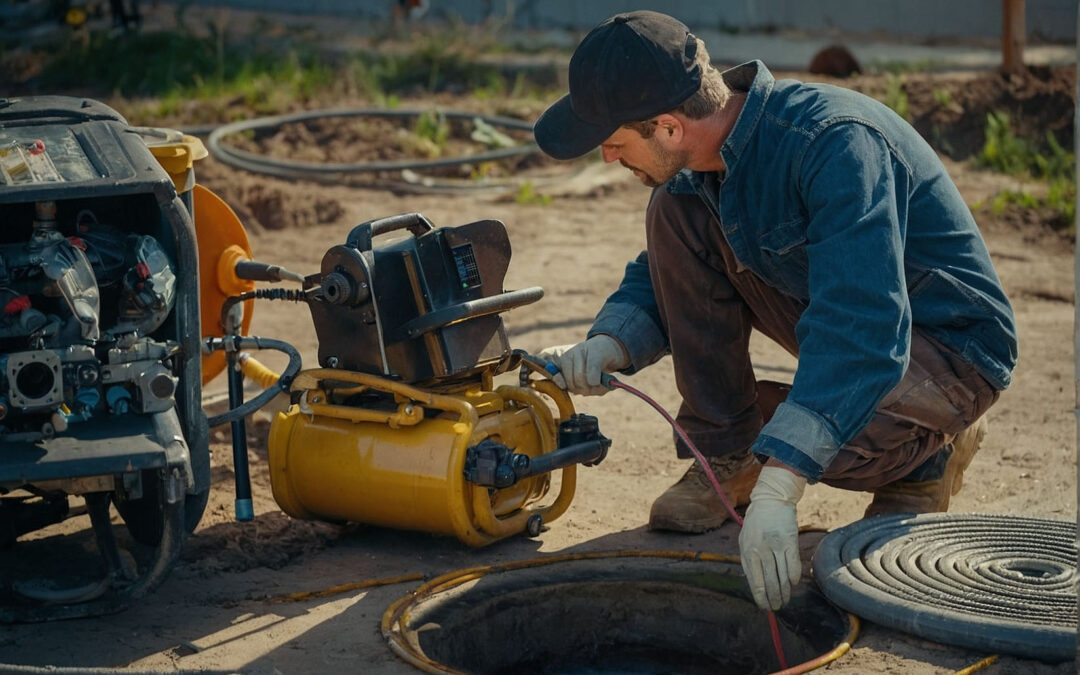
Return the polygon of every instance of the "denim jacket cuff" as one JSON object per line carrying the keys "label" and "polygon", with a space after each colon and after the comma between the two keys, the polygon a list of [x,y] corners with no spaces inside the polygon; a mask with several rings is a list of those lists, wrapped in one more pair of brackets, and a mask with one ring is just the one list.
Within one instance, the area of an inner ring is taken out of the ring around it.
{"label": "denim jacket cuff", "polygon": [[838,452],[840,446],[825,420],[811,410],[790,402],[784,402],[779,406],[771,419],[764,427],[751,450],[756,454],[775,458],[802,473],[812,482],[819,480]]}
{"label": "denim jacket cuff", "polygon": [[632,304],[626,303],[606,303],[600,311],[587,335],[588,338],[598,334],[606,334],[618,340],[626,350],[631,362],[629,367],[620,372],[626,374],[632,374],[661,358],[667,351],[667,341],[663,333],[646,311]]}

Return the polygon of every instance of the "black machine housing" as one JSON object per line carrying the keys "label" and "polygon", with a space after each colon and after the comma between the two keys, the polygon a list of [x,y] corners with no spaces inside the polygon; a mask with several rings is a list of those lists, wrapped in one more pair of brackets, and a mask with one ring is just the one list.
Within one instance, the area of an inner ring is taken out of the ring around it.
{"label": "black machine housing", "polygon": [[[503,283],[510,259],[510,243],[504,224],[497,220],[483,220],[455,227],[435,228],[423,215],[410,213],[363,223],[352,230],[343,245],[334,246],[324,256],[320,273],[307,278],[306,288],[321,288],[308,303],[319,340],[319,361],[322,366],[381,375],[408,383],[461,378],[507,357],[511,352],[499,312],[539,300],[544,292],[538,287],[503,292]],[[374,236],[404,229],[412,235],[373,247]]]}
{"label": "black machine housing", "polygon": [[[153,130],[132,129],[118,112],[98,102],[78,98],[45,96],[0,99],[0,549],[49,519],[33,514],[35,504],[49,506],[61,518],[68,494],[113,501],[136,539],[155,546],[169,528],[163,521],[178,511],[184,529],[195,529],[211,487],[208,430],[201,403],[198,261],[190,191],[182,196],[147,146],[155,137]],[[0,608],[0,620],[13,618]]]}

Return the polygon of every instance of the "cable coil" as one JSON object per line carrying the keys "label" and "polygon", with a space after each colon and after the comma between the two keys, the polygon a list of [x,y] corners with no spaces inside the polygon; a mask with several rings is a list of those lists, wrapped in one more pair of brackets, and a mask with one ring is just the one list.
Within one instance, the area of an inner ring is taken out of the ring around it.
{"label": "cable coil", "polygon": [[927,514],[916,516],[900,514],[858,521],[825,536],[813,558],[813,576],[826,596],[840,607],[872,621],[942,643],[1048,661],[1075,659],[1077,620],[1077,536],[1076,523],[997,514]]}
{"label": "cable coil", "polygon": [[[230,146],[223,141],[226,137],[246,131],[274,129],[286,125],[320,119],[350,117],[407,118],[417,117],[430,111],[415,109],[334,109],[313,111],[244,120],[217,127],[209,135],[207,146],[215,158],[230,166],[261,174],[294,179],[332,177],[337,175],[410,169],[428,169],[500,160],[535,153],[539,148],[533,143],[482,152],[473,155],[427,160],[405,160],[340,163],[336,162],[316,162],[266,157]],[[492,126],[532,132],[532,122],[499,116],[490,116],[459,111],[444,111],[439,113],[447,119],[479,119]]]}

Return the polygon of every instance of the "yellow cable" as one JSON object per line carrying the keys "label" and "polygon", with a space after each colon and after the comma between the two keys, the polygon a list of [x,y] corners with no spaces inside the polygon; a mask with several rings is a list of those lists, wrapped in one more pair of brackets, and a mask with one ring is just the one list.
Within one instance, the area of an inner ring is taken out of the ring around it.
{"label": "yellow cable", "polygon": [[276,384],[281,374],[275,372],[263,364],[246,352],[241,352],[239,356],[242,371],[245,377],[256,382],[264,388],[268,388]]}
{"label": "yellow cable", "polygon": [[997,662],[999,655],[991,655],[962,670],[956,671],[955,675],[971,675],[971,674],[984,669]]}
{"label": "yellow cable", "polygon": [[407,582],[424,580],[424,574],[409,574],[395,577],[342,584],[323,589],[290,593],[266,598],[271,602],[296,602],[314,598],[320,598],[361,589]]}

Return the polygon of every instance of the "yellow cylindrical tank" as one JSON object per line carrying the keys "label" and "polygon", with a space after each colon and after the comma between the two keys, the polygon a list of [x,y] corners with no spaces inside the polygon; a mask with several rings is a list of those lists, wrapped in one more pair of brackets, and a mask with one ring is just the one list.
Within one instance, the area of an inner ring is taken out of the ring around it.
{"label": "yellow cylindrical tank", "polygon": [[[463,476],[467,449],[488,438],[532,457],[557,449],[557,423],[544,398],[534,388],[503,386],[489,392],[478,387],[454,394],[437,394],[373,376],[343,371],[319,370],[300,375],[293,388],[302,390],[301,402],[273,419],[269,439],[269,459],[273,496],[285,513],[298,518],[362,523],[455,536],[469,545],[481,546],[525,530],[529,518],[538,515],[548,522],[563,514],[573,495],[576,466],[562,468],[559,494],[549,506],[537,505],[551,487],[549,474],[527,478],[505,489],[491,489],[470,484]],[[344,380],[395,393],[398,410],[380,411],[325,403],[329,399],[320,387],[322,379]],[[548,388],[543,393],[566,398],[556,402],[562,418],[573,408],[564,393]]]}

